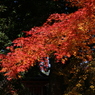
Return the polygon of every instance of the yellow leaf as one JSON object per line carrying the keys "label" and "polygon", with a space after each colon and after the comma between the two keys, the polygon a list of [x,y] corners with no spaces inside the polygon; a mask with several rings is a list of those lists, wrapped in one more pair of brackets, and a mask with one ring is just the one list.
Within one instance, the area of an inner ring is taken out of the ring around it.
{"label": "yellow leaf", "polygon": [[92,89],[95,87],[92,85],[89,87]]}

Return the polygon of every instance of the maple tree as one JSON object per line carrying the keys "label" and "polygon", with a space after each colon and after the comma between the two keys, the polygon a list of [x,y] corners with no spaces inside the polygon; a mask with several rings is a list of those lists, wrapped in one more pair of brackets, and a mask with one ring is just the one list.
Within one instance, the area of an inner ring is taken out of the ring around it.
{"label": "maple tree", "polygon": [[[82,0],[79,0],[80,3],[78,4],[81,4],[82,8],[79,8],[78,11],[75,12],[70,14],[66,14],[62,13],[62,14],[55,13],[50,15],[50,16],[47,20],[42,26],[33,28],[29,31],[24,31],[25,34],[26,32],[26,37],[22,37],[18,38],[13,41],[13,45],[9,47],[6,48],[11,50],[6,55],[0,56],[4,58],[1,58],[2,68],[0,72],[5,72],[5,74],[4,75],[8,77],[9,80],[13,78],[18,78],[20,77],[19,73],[22,72],[26,71],[30,68],[28,67],[34,66],[36,62],[41,62],[43,57],[51,57],[49,58],[56,57],[53,59],[57,62],[56,63],[60,61],[64,64],[65,64],[65,61],[72,56],[74,56],[84,61],[88,60],[92,60],[92,51],[90,47],[88,46],[90,45],[94,43],[95,43],[95,37],[92,35],[95,35],[94,22],[95,22],[94,7],[95,9],[94,2],[95,4],[94,0],[85,0],[86,4],[83,4]],[[71,2],[76,1],[78,0],[71,0]],[[73,2],[72,4],[74,4]]]}
{"label": "maple tree", "polygon": [[[95,1],[93,0],[84,0],[86,1],[80,0],[65,0],[71,2],[71,4],[68,3],[66,6],[71,6],[71,7],[75,6],[78,7],[78,11],[68,14],[63,14],[65,13],[59,14],[57,13],[51,14],[47,20],[42,26],[33,28],[29,31],[22,31],[27,34],[26,35],[25,37],[21,37],[14,40],[12,46],[6,48],[11,51],[5,55],[3,54],[0,55],[0,60],[1,58],[0,64],[1,68],[0,72],[3,72],[6,77],[7,75],[7,79],[10,80],[14,78],[21,78],[20,72],[24,72],[28,70],[32,65],[33,67],[36,63],[40,63],[44,61],[43,59],[46,58],[50,58],[51,69],[50,78],[50,83],[51,87],[53,90],[51,90],[52,94],[50,95],[63,95],[63,93],[67,94],[68,95],[77,95],[82,92],[82,95],[89,95],[94,92],[94,85],[95,85],[94,81],[95,77],[94,78],[95,67],[93,62],[91,60],[93,59],[92,53],[93,55],[94,53],[91,48],[95,48],[92,44],[95,44],[95,30],[94,26],[95,18]],[[91,61],[90,63],[83,64],[85,63],[79,64],[83,61],[84,62]],[[82,60],[80,62],[79,58],[80,59]],[[56,82],[55,84],[52,82]],[[55,91],[54,89],[56,86]],[[90,94],[87,93],[90,92]],[[69,60],[69,65],[68,63]],[[86,85],[85,87],[83,86]]]}

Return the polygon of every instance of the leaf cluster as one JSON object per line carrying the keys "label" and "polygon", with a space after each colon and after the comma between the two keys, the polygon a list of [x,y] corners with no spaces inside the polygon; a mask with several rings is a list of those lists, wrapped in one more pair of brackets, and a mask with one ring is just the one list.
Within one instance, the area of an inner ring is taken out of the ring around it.
{"label": "leaf cluster", "polygon": [[59,14],[57,13],[51,14],[47,20],[42,26],[33,28],[29,31],[25,31],[26,35],[25,37],[21,37],[16,39],[12,42],[14,44],[11,46],[6,48],[12,52],[9,52],[1,62],[3,67],[1,71],[2,72],[6,72],[5,75],[6,77],[7,75],[9,79],[13,78],[17,78],[21,76],[18,75],[21,72],[27,71],[30,67],[35,65],[36,62],[38,62],[42,61],[42,58],[45,57],[49,56],[50,57],[55,56],[55,59],[53,59],[57,62],[61,61],[64,65],[65,63],[65,61],[72,56],[74,56],[84,61],[89,60],[89,61],[92,60],[92,51],[89,45],[95,43],[95,37],[93,36],[95,33],[94,25],[95,19],[95,17],[93,13],[94,9],[93,11],[94,6],[92,1],[90,2],[89,0],[87,7],[84,7],[73,13],[69,14],[63,14],[65,13]]}

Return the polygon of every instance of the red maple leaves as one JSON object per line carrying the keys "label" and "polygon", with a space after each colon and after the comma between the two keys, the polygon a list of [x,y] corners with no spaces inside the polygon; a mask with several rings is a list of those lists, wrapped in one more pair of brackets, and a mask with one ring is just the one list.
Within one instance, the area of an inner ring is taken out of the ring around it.
{"label": "red maple leaves", "polygon": [[[31,31],[26,31],[26,36],[28,37],[24,37],[18,38],[13,41],[14,45],[6,48],[8,48],[11,50],[4,58],[0,58],[2,59],[1,64],[2,62],[2,68],[1,72],[6,72],[5,75],[6,77],[7,75],[9,79],[14,78],[18,78],[18,76],[19,72],[23,72],[27,70],[28,70],[29,67],[34,65],[36,61],[41,61],[41,58],[50,56],[48,57],[54,56],[56,57],[55,61],[61,61],[63,64],[69,57],[73,56],[86,60],[90,60],[92,59],[91,55],[92,51],[89,46],[91,44],[95,43],[95,37],[92,36],[95,35],[95,31],[94,27],[95,23],[95,17],[92,11],[91,10],[91,6],[88,7],[85,7],[81,9],[80,9],[74,13],[69,14],[69,15],[64,14],[60,14],[54,13],[56,14],[51,14],[50,16],[44,24],[40,27],[35,27],[30,30]],[[18,48],[15,48],[16,47]]]}

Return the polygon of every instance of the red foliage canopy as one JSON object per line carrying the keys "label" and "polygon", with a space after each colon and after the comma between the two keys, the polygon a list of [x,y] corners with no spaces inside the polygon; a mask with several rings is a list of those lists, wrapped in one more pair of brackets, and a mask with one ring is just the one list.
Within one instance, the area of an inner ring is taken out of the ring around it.
{"label": "red foliage canopy", "polygon": [[[92,4],[95,5],[95,0],[65,0],[71,2],[71,6],[76,6],[80,8],[81,7],[86,7]],[[60,0],[58,0],[58,1],[59,1]]]}
{"label": "red foliage canopy", "polygon": [[[95,43],[95,37],[92,36],[95,35],[95,29],[94,24],[95,26],[95,20],[94,9],[95,7],[92,2],[93,0],[86,0],[87,2],[87,7],[84,7],[73,13],[69,14],[57,14],[59,13],[51,14],[50,16],[44,24],[40,27],[35,27],[30,30],[25,32],[27,37],[24,37],[18,38],[13,41],[14,45],[6,48],[12,50],[5,56],[4,56],[1,62],[2,64],[2,68],[1,72],[6,72],[4,76],[8,76],[8,79],[15,78],[19,77],[19,72],[21,72],[26,71],[29,67],[34,65],[36,61],[41,61],[41,58],[49,56],[50,57],[55,56],[55,61],[60,61],[63,63],[65,63],[65,59],[66,61],[70,56],[74,56],[78,58],[80,58],[84,60],[91,60],[92,58],[91,56],[92,52],[89,46],[91,44]],[[20,47],[18,48],[14,48],[15,46]],[[70,0],[73,1],[78,1],[76,0]],[[81,2],[84,0],[80,0]],[[54,21],[54,23],[51,22]],[[68,57],[65,57],[66,56]]]}

